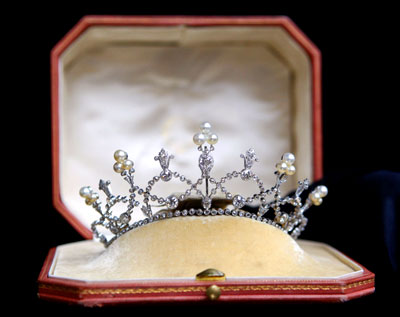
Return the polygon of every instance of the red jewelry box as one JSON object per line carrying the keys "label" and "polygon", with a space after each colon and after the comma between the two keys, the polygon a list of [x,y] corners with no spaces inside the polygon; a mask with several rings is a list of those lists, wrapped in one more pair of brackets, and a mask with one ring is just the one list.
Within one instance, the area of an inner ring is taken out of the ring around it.
{"label": "red jewelry box", "polygon": [[[95,214],[89,215],[77,193],[80,186],[88,182],[95,182],[100,175],[109,175],[109,170],[102,171],[103,166],[109,166],[108,161],[101,162],[101,156],[129,143],[125,136],[136,136],[132,150],[134,158],[144,154],[151,143],[160,148],[151,133],[153,129],[164,138],[159,144],[169,143],[171,129],[193,117],[194,123],[206,112],[216,111],[215,120],[223,127],[226,117],[220,114],[229,113],[231,122],[245,126],[247,118],[258,135],[250,139],[266,148],[266,141],[276,154],[295,149],[298,165],[298,177],[319,180],[322,176],[321,66],[320,51],[287,17],[194,17],[158,16],[150,17],[86,16],[53,49],[51,54],[53,175],[53,199],[55,207],[85,239],[92,239],[90,224]],[[164,280],[89,281],[65,278],[54,275],[54,267],[57,263],[57,248],[51,249],[39,277],[39,297],[92,306],[121,303],[206,300],[208,287],[215,284],[221,289],[220,301],[344,301],[374,292],[374,274],[331,247],[318,243],[319,248],[351,268],[355,272],[328,278],[228,278],[224,281]],[[143,124],[154,112],[167,114],[159,120],[160,128]],[[250,134],[237,135],[228,127],[225,135],[232,135],[235,143],[248,143]],[[187,144],[175,139],[168,145],[182,151]],[[267,151],[261,154],[264,166],[272,165]],[[147,174],[154,175],[152,168],[139,161],[136,166],[144,168]],[[262,103],[261,119],[252,117],[250,110],[259,111]],[[119,132],[110,132],[109,123],[115,126]],[[215,111],[215,104],[228,104]],[[247,105],[245,110],[234,102]],[[184,103],[186,108],[175,106]],[[155,103],[157,110],[150,110]],[[228,143],[227,150],[233,146]]]}

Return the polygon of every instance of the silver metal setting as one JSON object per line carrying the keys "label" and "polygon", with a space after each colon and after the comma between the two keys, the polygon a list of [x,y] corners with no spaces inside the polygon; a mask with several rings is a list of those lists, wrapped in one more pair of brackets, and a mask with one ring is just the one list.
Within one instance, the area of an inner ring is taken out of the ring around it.
{"label": "silver metal setting", "polygon": [[[159,162],[162,170],[159,176],[154,176],[144,188],[137,186],[134,181],[134,163],[128,159],[128,155],[125,151],[117,150],[114,154],[115,161],[114,171],[120,174],[130,187],[128,196],[113,195],[110,186],[110,181],[99,180],[99,189],[106,195],[106,202],[103,208],[98,194],[89,186],[80,188],[80,194],[85,200],[86,204],[91,206],[100,214],[100,218],[92,223],[91,228],[95,237],[107,247],[120,236],[133,229],[153,222],[175,217],[198,216],[222,216],[245,217],[271,225],[289,234],[296,240],[307,224],[307,219],[304,215],[305,211],[313,205],[320,205],[328,192],[326,186],[319,186],[310,193],[303,204],[300,196],[310,186],[307,179],[298,182],[298,187],[293,196],[282,197],[280,188],[295,171],[294,162],[296,157],[291,153],[285,153],[276,167],[276,184],[269,189],[265,189],[263,182],[251,169],[254,163],[259,161],[253,148],[240,155],[244,162],[244,168],[239,171],[232,171],[218,180],[210,176],[214,163],[211,153],[215,150],[214,146],[218,141],[218,136],[211,132],[211,124],[206,122],[201,125],[201,132],[194,135],[193,140],[200,152],[198,163],[202,176],[195,182],[177,172],[172,171],[169,166],[173,156],[163,149],[153,159]],[[159,197],[152,193],[152,189],[160,180],[167,182],[175,178],[185,184],[187,188],[178,196],[172,194],[166,197]],[[259,191],[248,197],[238,194],[231,193],[227,188],[227,183],[234,178],[239,178],[244,181],[253,181],[257,183]],[[180,202],[186,201],[194,196],[201,201],[202,208],[193,208],[180,210],[178,207]],[[221,193],[232,208],[212,208],[213,200],[217,193]],[[126,211],[117,216],[112,213],[112,207],[118,203],[126,203]],[[144,219],[131,223],[133,210],[138,207],[143,213]],[[242,209],[255,201],[260,203],[256,214]],[[98,231],[98,226],[104,227],[114,235],[109,239]],[[153,207],[163,208],[163,210],[153,214]],[[284,205],[290,205],[292,210],[288,212],[286,207],[282,211]],[[267,203],[267,196],[272,196],[272,200]],[[271,214],[272,218],[267,217]],[[203,188],[199,187],[204,184]],[[136,199],[141,196],[140,200]]]}

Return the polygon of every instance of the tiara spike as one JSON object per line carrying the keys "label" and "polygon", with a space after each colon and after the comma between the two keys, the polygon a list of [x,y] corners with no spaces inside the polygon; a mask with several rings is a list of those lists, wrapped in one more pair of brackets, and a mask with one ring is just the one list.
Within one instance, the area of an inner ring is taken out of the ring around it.
{"label": "tiara spike", "polygon": [[154,157],[154,160],[159,161],[162,171],[160,174],[160,178],[165,182],[170,181],[172,178],[172,174],[170,170],[169,169],[170,160],[174,158],[174,156],[173,155],[169,155],[167,151],[166,150],[162,148],[158,155]]}
{"label": "tiara spike", "polygon": [[111,182],[108,180],[109,181],[105,181],[101,179],[99,182],[99,189],[103,191],[106,195],[107,197],[107,201],[108,201],[114,198],[116,196],[112,195],[112,194],[110,186]]}
{"label": "tiara spike", "polygon": [[[99,195],[89,186],[82,187],[78,193],[85,199],[86,204],[91,206],[100,214],[100,218],[92,223],[91,228],[96,238],[107,247],[120,236],[133,229],[155,221],[182,216],[215,216],[219,215],[245,217],[254,219],[275,227],[289,234],[296,239],[304,229],[308,221],[303,213],[313,205],[319,206],[328,192],[325,186],[318,186],[310,193],[303,204],[301,200],[301,195],[309,186],[309,181],[305,179],[298,182],[298,187],[292,197],[281,197],[281,186],[296,172],[294,154],[288,152],[283,154],[280,161],[276,165],[276,183],[270,189],[266,189],[262,180],[252,170],[254,163],[260,161],[251,147],[245,153],[240,155],[244,165],[241,170],[229,172],[218,180],[212,177],[211,172],[214,166],[214,159],[211,153],[215,150],[215,146],[218,142],[218,136],[212,132],[212,125],[208,122],[203,122],[200,126],[200,131],[193,136],[193,141],[200,152],[198,164],[202,175],[194,182],[178,172],[170,170],[170,163],[174,156],[169,154],[163,147],[154,159],[160,163],[161,173],[150,179],[145,187],[136,186],[134,176],[134,162],[128,158],[128,153],[122,150],[114,151],[115,162],[113,168],[116,173],[120,174],[130,187],[128,196],[113,195],[109,181],[100,180],[99,188],[106,196],[106,203],[103,211]],[[172,194],[165,197],[160,197],[152,193],[153,187],[160,181],[167,182],[176,179],[186,185],[180,195]],[[227,188],[227,183],[236,177],[244,181],[255,181],[260,191],[246,197],[238,193],[231,193]],[[179,203],[191,198],[193,194],[201,200],[202,209],[179,210]],[[226,196],[227,208],[213,209],[213,197],[219,192]],[[127,204],[126,210],[119,215],[113,215],[112,208],[119,203]],[[133,213],[136,207],[140,208],[145,218],[135,222],[131,223]],[[242,209],[256,201],[260,201],[257,213],[246,212]],[[113,234],[109,239],[97,229],[100,225]],[[281,207],[288,204],[293,207],[293,211],[283,211]],[[153,208],[165,208],[154,214]],[[273,219],[267,217],[271,209],[273,213]],[[272,200],[268,202],[267,196],[272,195]],[[200,188],[204,184],[204,191]]]}

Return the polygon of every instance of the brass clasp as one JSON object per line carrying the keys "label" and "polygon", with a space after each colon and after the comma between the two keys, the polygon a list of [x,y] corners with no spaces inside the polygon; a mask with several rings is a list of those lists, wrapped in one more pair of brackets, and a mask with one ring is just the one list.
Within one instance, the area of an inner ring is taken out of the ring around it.
{"label": "brass clasp", "polygon": [[216,269],[210,268],[201,272],[196,275],[196,280],[203,281],[224,281],[226,278],[224,273]]}

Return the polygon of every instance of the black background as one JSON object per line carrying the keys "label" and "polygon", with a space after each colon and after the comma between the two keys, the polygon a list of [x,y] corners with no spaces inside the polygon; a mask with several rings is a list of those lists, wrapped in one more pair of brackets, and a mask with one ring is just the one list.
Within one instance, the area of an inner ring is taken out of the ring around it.
{"label": "black background", "polygon": [[[395,49],[398,40],[395,9],[383,2],[350,6],[346,3],[303,4],[295,6],[285,3],[256,6],[246,1],[238,5],[231,3],[217,9],[216,4],[196,3],[179,7],[164,3],[164,8],[155,3],[143,4],[114,2],[105,6],[68,3],[16,8],[3,11],[3,51],[5,55],[3,69],[7,73],[4,94],[8,96],[3,105],[3,154],[7,159],[3,166],[7,174],[11,174],[7,192],[12,206],[2,212],[15,215],[7,227],[17,233],[4,237],[8,252],[5,272],[17,267],[16,272],[6,274],[10,279],[9,303],[17,310],[29,307],[40,312],[103,313],[107,314],[182,311],[187,313],[202,312],[220,312],[232,308],[241,313],[302,313],[347,312],[353,309],[365,311],[380,304],[387,308],[393,303],[391,296],[396,290],[390,289],[397,277],[388,263],[382,244],[380,230],[370,230],[364,223],[328,207],[322,207],[305,233],[305,238],[326,242],[336,247],[377,274],[377,291],[373,295],[343,304],[281,305],[180,306],[125,308],[89,309],[38,300],[36,279],[50,247],[83,239],[52,206],[51,170],[50,73],[49,61],[50,49],[86,14],[153,15],[285,15],[291,18],[322,52],[324,174],[328,182],[344,184],[343,178],[353,179],[380,170],[399,172],[398,135],[399,115],[395,111],[398,104],[398,55]],[[353,202],[352,192],[360,196],[353,198],[360,201],[367,200],[362,190],[345,188],[343,203]],[[370,220],[373,210],[364,202],[360,202]],[[332,198],[332,204],[340,209],[340,203]],[[351,181],[349,186],[357,186],[357,181]]]}

